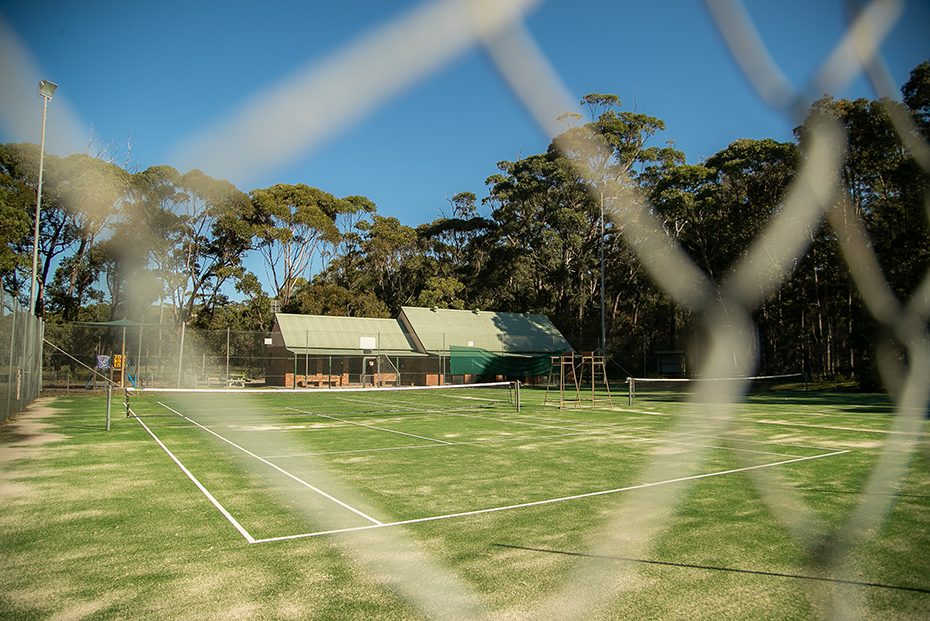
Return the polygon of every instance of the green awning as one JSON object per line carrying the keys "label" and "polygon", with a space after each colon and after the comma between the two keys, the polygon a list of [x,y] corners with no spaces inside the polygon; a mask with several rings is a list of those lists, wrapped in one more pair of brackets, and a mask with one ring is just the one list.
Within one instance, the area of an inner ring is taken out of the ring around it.
{"label": "green awning", "polygon": [[548,353],[543,355],[533,356],[502,355],[480,348],[472,347],[450,346],[450,372],[454,375],[490,375],[513,376],[534,376],[547,375],[550,371],[552,354]]}

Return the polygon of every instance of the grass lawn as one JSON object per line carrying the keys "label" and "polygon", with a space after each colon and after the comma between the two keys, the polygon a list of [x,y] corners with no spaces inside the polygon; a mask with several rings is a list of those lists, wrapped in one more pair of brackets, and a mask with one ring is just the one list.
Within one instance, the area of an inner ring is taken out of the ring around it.
{"label": "grass lawn", "polygon": [[[884,396],[811,392],[776,392],[754,395],[734,410],[695,409],[676,398],[613,398],[613,404],[561,409],[543,404],[545,392],[523,388],[521,412],[507,404],[454,412],[423,408],[339,415],[300,415],[292,402],[257,405],[245,397],[222,402],[220,395],[173,401],[177,415],[128,419],[116,404],[110,431],[105,430],[105,396],[83,393],[43,397],[0,429],[0,619],[594,619],[930,619],[930,442],[926,423],[910,445],[893,431],[895,412]],[[876,487],[874,471],[903,450],[901,475]]]}

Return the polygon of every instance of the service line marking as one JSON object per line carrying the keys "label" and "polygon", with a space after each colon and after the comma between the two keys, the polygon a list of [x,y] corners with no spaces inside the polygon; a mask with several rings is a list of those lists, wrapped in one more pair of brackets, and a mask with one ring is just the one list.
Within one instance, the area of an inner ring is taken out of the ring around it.
{"label": "service line marking", "polygon": [[[280,467],[233,442],[165,404],[158,402],[162,406],[207,432],[253,458],[267,465],[303,486],[359,516],[370,522],[375,526],[381,526],[382,522],[366,514],[292,474]],[[241,526],[196,479],[138,417],[139,421],[159,444],[207,496],[245,537],[250,544],[256,541]]]}
{"label": "service line marking", "polygon": [[354,425],[371,429],[405,436],[437,443],[447,445],[452,443],[437,439],[398,431],[374,426],[362,423],[347,420],[329,415],[313,413],[291,407],[287,407],[286,409],[302,413],[328,419],[344,423]]}
{"label": "service line marking", "polygon": [[255,543],[256,541],[245,529],[218,501],[162,442],[142,420],[137,416],[136,419],[158,444],[179,467],[208,499],[247,541],[249,543]]}

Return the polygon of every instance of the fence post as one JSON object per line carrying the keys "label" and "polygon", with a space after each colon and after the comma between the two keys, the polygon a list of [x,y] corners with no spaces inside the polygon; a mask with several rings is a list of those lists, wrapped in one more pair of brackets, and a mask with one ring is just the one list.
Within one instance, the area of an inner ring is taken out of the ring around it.
{"label": "fence post", "polygon": [[230,329],[231,328],[227,327],[226,334],[226,340],[225,363],[225,386],[229,388],[229,359],[230,337]]}
{"label": "fence post", "polygon": [[112,382],[107,382],[107,391],[106,414],[106,430],[109,431],[110,429],[111,413],[112,389]]}
{"label": "fence post", "polygon": [[184,340],[186,325],[186,321],[182,323],[182,328],[179,349],[178,371],[177,380],[177,388],[181,388],[181,382],[183,362],[183,358]]}

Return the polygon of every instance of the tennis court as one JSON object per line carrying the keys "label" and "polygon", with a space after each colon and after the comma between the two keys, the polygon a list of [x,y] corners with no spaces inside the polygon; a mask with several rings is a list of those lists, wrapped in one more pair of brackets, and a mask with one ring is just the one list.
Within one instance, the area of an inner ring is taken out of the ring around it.
{"label": "tennis court", "polygon": [[[821,618],[820,601],[837,593],[868,618],[922,618],[930,605],[929,472],[925,450],[915,454],[899,487],[879,494],[868,485],[896,440],[894,407],[882,396],[785,391],[753,395],[730,411],[696,410],[682,396],[589,402],[554,408],[540,389],[521,388],[518,407],[507,385],[458,391],[271,391],[129,392],[130,417],[114,416],[111,432],[103,428],[104,403],[100,397],[59,397],[43,422],[53,441],[20,449],[16,434],[3,436],[4,542],[0,613],[9,618],[45,617],[84,606],[96,618],[154,617],[385,618],[457,618],[533,618],[562,606],[597,606],[590,618],[678,618],[724,614],[736,618]],[[848,552],[853,561],[843,573],[821,571],[810,546],[828,544],[870,499],[892,498],[885,527]],[[639,543],[645,530],[651,533],[649,546]],[[926,424],[916,440],[926,447]]]}
{"label": "tennis court", "polygon": [[[636,481],[633,474],[650,455],[667,451],[682,455],[711,448],[715,454],[705,468],[684,479],[706,478],[843,456],[850,450],[746,438],[683,434],[666,430],[655,419],[638,422],[636,411],[612,407],[516,412],[511,386],[461,387],[452,390],[274,391],[262,394],[221,391],[130,391],[132,412],[153,438],[250,543],[446,519],[460,519],[484,513],[520,510],[553,503],[570,503],[625,492],[637,487],[683,483],[677,480]],[[272,511],[274,505],[287,504],[289,510]]]}

